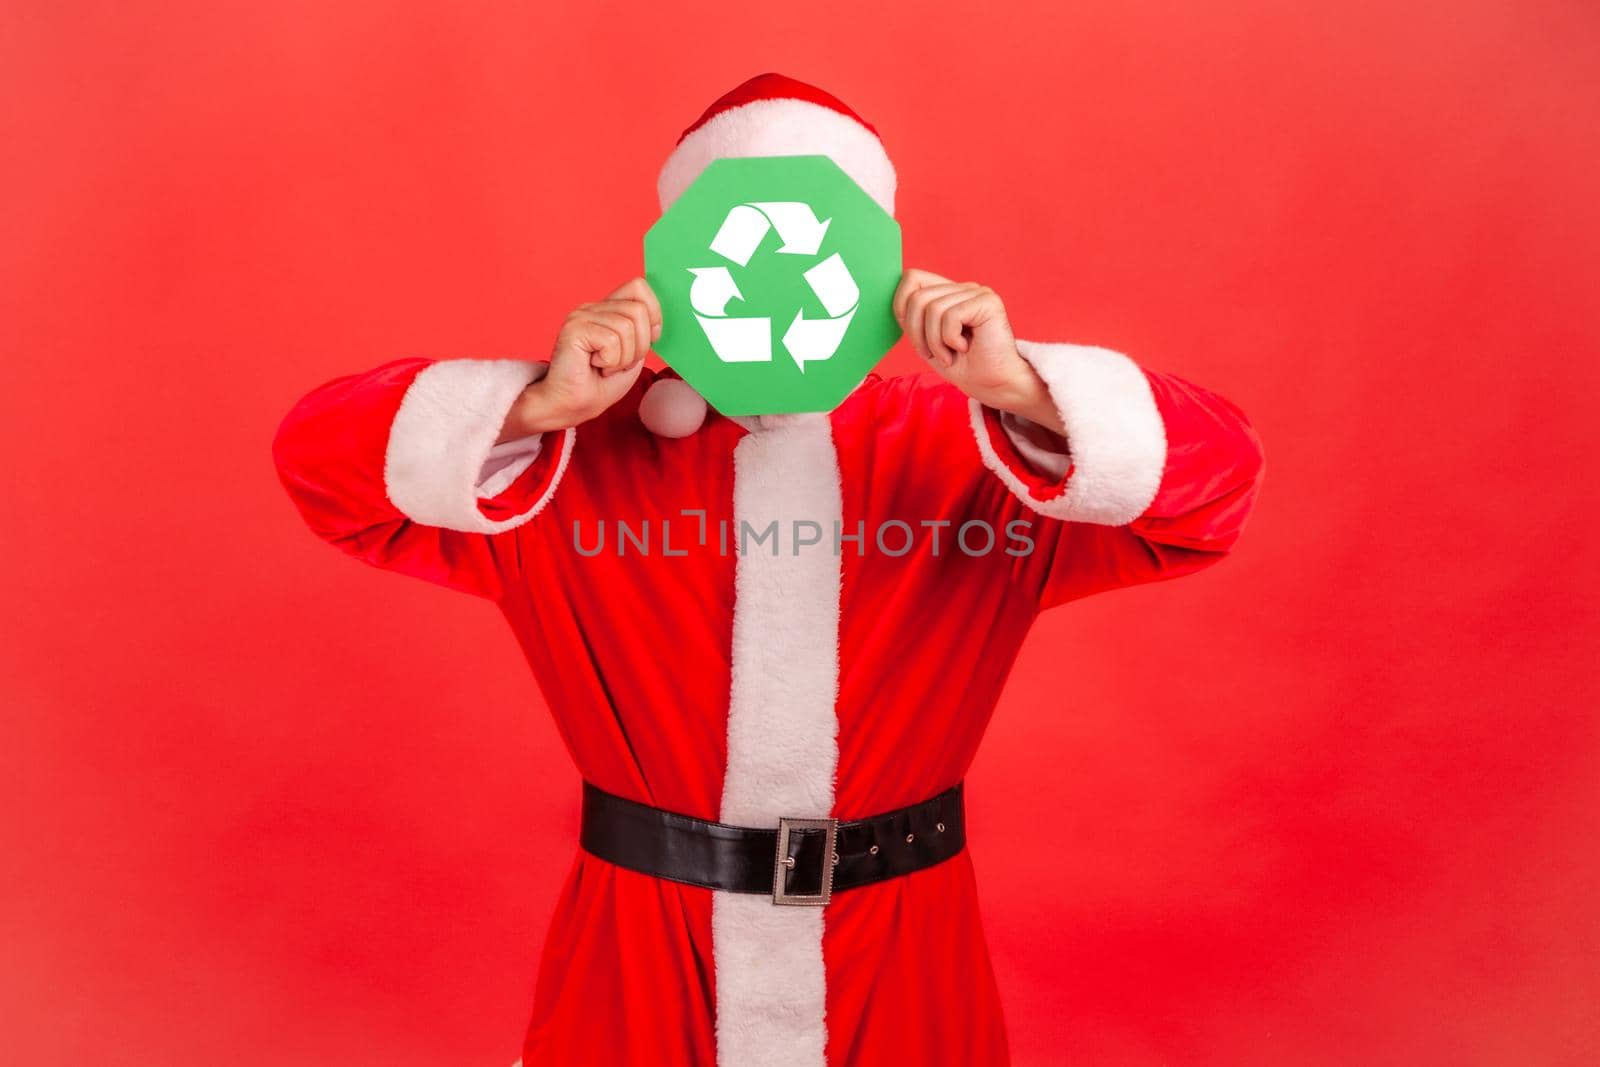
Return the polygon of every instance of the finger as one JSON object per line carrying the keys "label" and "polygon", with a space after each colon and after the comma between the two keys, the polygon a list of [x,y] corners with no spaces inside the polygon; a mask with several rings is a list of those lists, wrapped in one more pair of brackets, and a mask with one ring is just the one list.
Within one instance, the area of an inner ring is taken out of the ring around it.
{"label": "finger", "polygon": [[957,293],[946,299],[941,318],[941,339],[953,352],[964,353],[970,348],[971,341],[966,334],[966,328],[976,325],[974,318],[979,312],[987,298],[985,287],[973,283],[965,283]]}
{"label": "finger", "polygon": [[646,358],[652,340],[657,338],[659,331],[658,325],[652,323],[648,306],[641,300],[633,299],[606,300],[597,306],[605,310],[617,312],[626,316],[632,326],[634,344],[628,366]]}
{"label": "finger", "polygon": [[587,305],[584,313],[588,321],[604,327],[617,337],[615,352],[598,353],[591,358],[591,365],[603,372],[620,368],[625,365],[630,355],[632,346],[632,321],[620,313],[601,310],[598,305]]}
{"label": "finger", "polygon": [[634,277],[608,295],[607,299],[636,300],[645,305],[651,329],[648,334],[652,341],[658,339],[662,322],[662,310],[656,295],[643,277]]}
{"label": "finger", "polygon": [[922,311],[925,301],[919,292],[912,292],[902,313],[902,327],[916,354],[923,360],[927,360],[931,357],[924,340]]}
{"label": "finger", "polygon": [[572,328],[573,339],[581,348],[589,353],[590,366],[603,371],[619,364],[622,342],[621,337],[604,323],[592,317],[583,317],[576,321]]}
{"label": "finger", "polygon": [[931,292],[923,307],[923,329],[924,341],[933,357],[946,367],[954,366],[955,354],[944,342],[942,321],[945,308],[953,302],[959,302],[963,295],[959,287],[942,289],[937,292]]}
{"label": "finger", "polygon": [[651,322],[648,308],[643,301],[631,301],[627,312],[635,332],[635,350],[630,367],[644,361],[650,349],[651,342],[659,336],[659,326]]}
{"label": "finger", "polygon": [[925,311],[924,337],[929,347],[948,366],[954,366],[957,351],[966,348],[962,337],[962,325],[957,316],[949,314],[950,310],[968,300],[971,294],[964,286],[956,286],[931,299]]}
{"label": "finger", "polygon": [[629,364],[645,358],[648,353],[650,343],[657,331],[650,320],[648,308],[644,302],[636,299],[610,299],[585,306],[588,311],[620,314],[626,317],[632,330],[633,345],[629,353]]}
{"label": "finger", "polygon": [[957,291],[961,291],[970,288],[969,283],[945,282],[936,282],[918,289],[917,294],[926,300]]}
{"label": "finger", "polygon": [[[979,286],[973,294],[966,300],[952,308],[951,314],[958,319],[962,328],[970,328],[976,333],[979,329],[998,318],[1003,317],[1004,312],[1003,305],[997,293],[984,287]],[[963,345],[970,344],[963,334]]]}
{"label": "finger", "polygon": [[912,302],[918,302],[920,306],[925,306],[925,302],[952,291],[962,288],[962,284],[946,281],[937,281],[920,287],[910,293],[902,310],[902,319],[909,318],[912,313]]}
{"label": "finger", "polygon": [[620,311],[606,310],[597,308],[589,313],[594,321],[603,325],[614,332],[621,341],[615,365],[605,369],[612,371],[624,369],[633,364],[635,351],[640,346],[636,335],[637,327],[632,316]]}
{"label": "finger", "polygon": [[907,307],[910,297],[922,283],[922,272],[914,269],[907,269],[903,273],[892,299],[892,310],[896,321],[904,327]]}
{"label": "finger", "polygon": [[905,308],[902,326],[918,355],[925,359],[938,358],[938,353],[931,351],[927,330],[926,310],[930,302],[953,287],[953,283],[943,282],[920,288],[911,293]]}
{"label": "finger", "polygon": [[908,269],[903,272],[902,278],[893,297],[892,305],[896,320],[904,326],[907,318],[909,301],[913,294],[920,289],[933,284],[947,283],[949,280],[930,272],[914,269]]}

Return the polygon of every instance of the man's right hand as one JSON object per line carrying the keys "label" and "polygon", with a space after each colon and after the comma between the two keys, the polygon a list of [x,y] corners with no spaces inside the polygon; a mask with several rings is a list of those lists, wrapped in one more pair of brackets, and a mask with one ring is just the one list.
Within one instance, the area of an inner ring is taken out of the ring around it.
{"label": "man's right hand", "polygon": [[526,388],[508,416],[498,441],[577,425],[600,414],[627,393],[641,373],[651,343],[660,336],[662,315],[658,300],[643,278],[635,277],[600,301],[581,305],[570,314],[559,332],[546,376]]}

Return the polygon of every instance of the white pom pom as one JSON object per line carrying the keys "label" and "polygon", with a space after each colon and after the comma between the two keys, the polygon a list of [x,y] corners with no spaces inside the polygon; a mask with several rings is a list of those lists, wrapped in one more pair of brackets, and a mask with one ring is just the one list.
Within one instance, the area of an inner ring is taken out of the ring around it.
{"label": "white pom pom", "polygon": [[708,402],[681,378],[663,377],[651,384],[640,401],[639,416],[645,426],[659,436],[671,438],[686,437],[698,430],[705,420],[708,410]]}

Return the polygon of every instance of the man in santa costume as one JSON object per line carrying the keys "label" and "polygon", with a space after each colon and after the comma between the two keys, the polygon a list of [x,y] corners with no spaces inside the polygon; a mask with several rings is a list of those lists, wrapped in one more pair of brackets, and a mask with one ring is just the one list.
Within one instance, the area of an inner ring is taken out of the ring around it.
{"label": "man in santa costume", "polygon": [[[1039,611],[1097,592],[1197,572],[1227,555],[1251,510],[1263,466],[1260,443],[1240,410],[1218,395],[1103,347],[1014,339],[1001,298],[989,288],[909,270],[894,297],[895,314],[927,371],[893,379],[871,375],[830,413],[728,418],[712,411],[684,380],[643,365],[661,310],[642,278],[571,313],[548,361],[404,358],[328,382],[301,398],[283,420],[272,446],[281,480],[314,533],[359,560],[492,600],[512,627],[583,780],[583,832],[549,929],[522,1061],[630,1067],[988,1067],[1009,1063],[1002,1012],[984,940],[962,817],[961,785],[1025,634]],[[684,133],[659,174],[663,211],[717,157],[826,154],[892,215],[897,175],[872,127],[828,93],[777,75],[761,75],[721,98]],[[592,547],[600,527],[656,530],[648,550]]]}

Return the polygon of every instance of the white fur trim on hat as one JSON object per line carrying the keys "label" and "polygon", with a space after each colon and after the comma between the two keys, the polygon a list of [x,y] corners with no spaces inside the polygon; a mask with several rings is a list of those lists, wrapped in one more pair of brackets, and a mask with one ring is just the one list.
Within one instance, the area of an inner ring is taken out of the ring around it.
{"label": "white fur trim on hat", "polygon": [[718,114],[683,139],[669,155],[658,177],[658,193],[663,213],[715,158],[799,155],[827,155],[891,216],[895,213],[896,172],[879,138],[859,122],[825,106],[807,101],[787,98],[755,101]]}
{"label": "white fur trim on hat", "polygon": [[567,467],[576,432],[570,427],[563,432],[556,472],[546,492],[523,513],[501,521],[490,520],[478,507],[479,489],[498,480],[484,473],[506,418],[524,387],[548,373],[548,363],[519,360],[454,359],[438,361],[419,372],[407,389],[389,431],[384,470],[385,489],[392,504],[414,522],[446,529],[493,534],[508,530],[528,521],[548,504]]}
{"label": "white fur trim on hat", "polygon": [[1072,464],[1065,491],[1053,499],[1034,498],[1028,487],[995,451],[980,403],[970,400],[972,426],[984,464],[1029,508],[1048,517],[1106,525],[1123,525],[1141,516],[1154,500],[1164,472],[1167,446],[1165,427],[1146,375],[1136,362],[1120,352],[1098,347],[1063,343],[1043,344],[1017,340],[1017,349],[1043,380],[1065,428]]}

